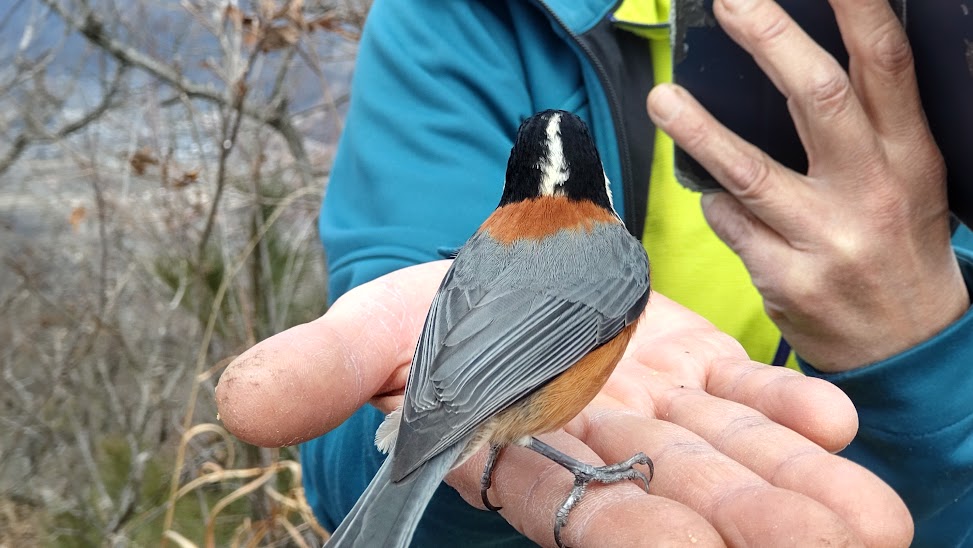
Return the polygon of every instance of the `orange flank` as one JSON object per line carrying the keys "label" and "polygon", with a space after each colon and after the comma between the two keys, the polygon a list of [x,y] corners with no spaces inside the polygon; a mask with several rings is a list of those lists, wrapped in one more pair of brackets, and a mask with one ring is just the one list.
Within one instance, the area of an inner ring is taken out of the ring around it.
{"label": "orange flank", "polygon": [[505,445],[517,442],[527,436],[532,436],[556,430],[571,420],[594,398],[604,385],[620,360],[636,327],[637,321],[622,330],[616,337],[589,353],[563,373],[494,418],[489,443]]}
{"label": "orange flank", "polygon": [[509,204],[499,208],[483,223],[480,229],[488,231],[493,238],[499,242],[508,245],[519,239],[542,239],[564,229],[583,229],[589,232],[598,222],[619,222],[616,216],[610,211],[587,200],[575,201],[559,196],[542,196],[535,198]]}

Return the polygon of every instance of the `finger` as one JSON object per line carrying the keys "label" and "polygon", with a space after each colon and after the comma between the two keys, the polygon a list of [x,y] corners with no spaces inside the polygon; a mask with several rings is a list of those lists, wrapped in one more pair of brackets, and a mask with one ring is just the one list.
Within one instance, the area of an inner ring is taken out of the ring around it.
{"label": "finger", "polygon": [[832,0],[832,4],[846,49],[850,57],[849,69],[852,82],[873,125],[882,134],[893,136],[913,136],[926,125],[919,98],[917,81],[914,70],[912,52],[904,29],[892,10],[887,0],[851,1],[845,0]]}
{"label": "finger", "polygon": [[701,196],[701,204],[706,221],[718,237],[740,257],[751,273],[772,272],[781,270],[777,257],[783,256],[792,247],[780,235],[760,220],[735,198],[727,193],[708,193]]}
{"label": "finger", "polygon": [[[610,485],[591,485],[579,504],[571,512],[567,524],[562,530],[562,539],[566,545],[577,548],[611,546],[721,546],[722,542],[715,530],[699,515],[683,505],[661,497],[648,495],[635,482],[621,482]],[[534,541],[544,546],[554,546],[554,528],[555,514],[570,492],[575,479],[566,469],[525,448],[513,446],[507,448],[497,461],[490,493],[491,501],[502,508],[501,513],[514,527]],[[482,451],[448,476],[447,480],[470,504],[482,508],[479,487],[486,455]],[[547,442],[584,462],[596,465],[604,464],[596,454],[575,438],[562,431],[542,437]]]}
{"label": "finger", "polygon": [[659,415],[658,405],[666,399],[657,390],[678,386],[703,390],[717,397],[736,402],[757,410],[776,422],[794,430],[829,451],[837,451],[847,446],[856,434],[858,425],[856,410],[846,395],[834,385],[821,380],[803,376],[786,368],[766,366],[749,360],[736,341],[703,320],[692,322],[680,320],[681,306],[665,299],[653,297],[652,304],[661,316],[672,318],[673,328],[667,330],[663,324],[641,324],[631,344],[631,350],[618,365],[607,386],[606,393],[648,416],[666,417]]}
{"label": "finger", "polygon": [[[857,412],[845,394],[829,383],[804,376],[787,368],[769,366],[744,359],[716,357],[711,349],[719,346],[720,341],[702,332],[688,332],[647,347],[636,359],[623,360],[618,367],[620,373],[609,380],[605,393],[645,416],[669,420],[671,402],[668,390],[676,388],[704,391],[718,398],[739,403],[831,452],[836,452],[846,447],[853,439],[858,427]],[[652,364],[652,374],[642,377],[640,383],[634,370],[648,369],[645,364]]]}
{"label": "finger", "polygon": [[[792,429],[778,424],[751,407],[695,390],[668,390],[669,400],[660,404],[668,420],[700,436],[721,453],[736,461],[777,487],[802,494],[819,502],[842,517],[867,545],[892,546],[911,536],[911,522],[907,508],[890,487],[872,473],[857,464],[829,453]],[[769,374],[766,366],[751,365],[736,387],[724,387],[751,401],[759,386],[763,386],[768,398],[783,385],[785,392],[804,384],[808,389],[825,384],[808,382],[796,373]],[[822,414],[829,414],[829,405],[815,407]],[[818,397],[827,397],[826,391],[820,391]],[[837,404],[842,399],[835,395],[832,399]],[[766,383],[775,377],[780,383]],[[851,409],[848,401],[844,407]]]}
{"label": "finger", "polygon": [[682,148],[694,158],[758,218],[779,233],[805,231],[802,210],[812,199],[804,185],[797,184],[798,176],[772,159],[759,149],[741,139],[716,120],[683,88],[669,84],[660,84],[651,91],[648,98],[648,109],[652,120]]}
{"label": "finger", "polygon": [[723,360],[711,364],[707,379],[706,392],[720,399],[736,403],[760,413],[775,423],[781,425],[831,452],[836,452],[844,448],[853,440],[858,428],[858,418],[853,403],[840,389],[825,381],[805,376],[783,367],[771,367],[756,363],[731,360]]}
{"label": "finger", "polygon": [[[785,369],[759,365],[740,357],[737,345],[700,318],[682,318],[678,305],[655,293],[650,301],[657,314],[649,310],[626,355],[605,390],[631,413],[634,408],[643,422],[653,416],[679,423],[707,439],[710,443],[683,441],[700,452],[718,451],[775,486],[801,494],[833,510],[857,535],[884,545],[906,544],[911,536],[911,520],[903,504],[886,485],[860,467],[816,447],[809,439],[833,452],[849,444],[857,428],[857,414],[847,397],[833,385]],[[660,459],[643,444],[612,453],[598,452],[606,461],[641,448],[656,460],[661,475]],[[613,438],[627,442],[648,429],[640,426]],[[592,444],[592,435],[605,429],[588,427],[587,434],[571,429],[571,433]],[[674,404],[674,398],[688,394],[697,396],[694,406]],[[743,501],[738,511],[765,515]],[[688,484],[685,491],[705,490],[705,486]],[[826,523],[833,523],[831,513],[817,514]],[[651,318],[664,316],[671,321],[653,324]],[[810,525],[806,522],[794,522],[795,530]],[[678,499],[695,509],[700,509],[687,499]],[[602,395],[595,401],[603,403],[608,397]],[[703,515],[713,521],[720,516]],[[591,405],[582,417],[591,415]],[[706,396],[703,390],[719,397]],[[710,494],[719,497],[714,487]]]}
{"label": "finger", "polygon": [[391,389],[393,384],[402,386],[426,312],[449,263],[441,261],[400,270],[350,291],[336,302],[325,315],[313,322],[292,328],[259,343],[235,359],[221,376],[216,393],[219,415],[225,426],[239,438],[255,445],[275,447],[299,443],[318,436],[339,425],[357,409],[376,394]]}
{"label": "finger", "polygon": [[[836,452],[850,443],[857,429],[857,416],[851,402],[839,389],[821,380],[805,377],[793,371],[733,358],[715,330],[684,330],[666,334],[662,340],[651,340],[619,365],[619,374],[610,380],[605,392],[620,400],[627,410],[637,409],[643,418],[661,417],[703,437],[710,445],[774,485],[800,493],[835,511],[861,536],[887,546],[911,537],[911,519],[906,508],[890,488],[869,472],[845,459],[835,457],[820,447]],[[653,375],[638,378],[636,369],[649,369],[636,361],[652,364]],[[698,371],[706,371],[700,384]],[[592,441],[572,430],[586,442]]]}
{"label": "finger", "polygon": [[[700,514],[718,530],[728,545],[788,546],[814,544],[859,545],[856,534],[840,516],[819,502],[798,492],[771,484],[743,465],[718,450],[694,433],[671,422],[650,419],[604,406],[593,405],[576,421],[569,425],[569,431],[577,436],[609,463],[628,459],[635,451],[643,451],[655,461],[655,477],[650,493],[683,503]],[[700,394],[696,389],[673,389],[688,394]]]}
{"label": "finger", "polygon": [[813,167],[819,158],[829,163],[842,162],[853,165],[868,153],[877,150],[878,145],[868,119],[858,100],[845,71],[834,58],[812,40],[787,14],[777,3],[769,0],[722,0],[714,3],[714,12],[721,25],[732,38],[752,55],[757,63],[785,96],[797,129]]}

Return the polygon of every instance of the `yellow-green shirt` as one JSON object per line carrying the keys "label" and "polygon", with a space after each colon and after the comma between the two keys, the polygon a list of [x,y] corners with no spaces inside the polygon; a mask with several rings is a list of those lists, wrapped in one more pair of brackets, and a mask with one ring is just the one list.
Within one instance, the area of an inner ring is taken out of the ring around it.
{"label": "yellow-green shirt", "polygon": [[[683,187],[676,181],[674,173],[674,143],[662,130],[657,130],[655,141],[648,200],[648,209],[642,240],[651,261],[653,289],[695,311],[741,342],[752,359],[767,363],[772,361],[780,343],[780,332],[764,312],[762,300],[741,260],[712,231],[703,217],[698,194]],[[647,39],[651,54],[656,82],[672,81],[672,67],[668,25],[670,0],[625,0],[614,14],[620,26]],[[787,365],[795,366],[792,355]]]}

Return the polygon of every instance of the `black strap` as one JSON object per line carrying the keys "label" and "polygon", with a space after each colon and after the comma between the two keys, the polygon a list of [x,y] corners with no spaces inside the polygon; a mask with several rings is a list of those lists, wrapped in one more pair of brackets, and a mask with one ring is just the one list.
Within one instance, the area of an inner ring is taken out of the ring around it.
{"label": "black strap", "polygon": [[775,366],[784,366],[791,354],[792,350],[788,342],[782,337],[780,341],[771,364]]}

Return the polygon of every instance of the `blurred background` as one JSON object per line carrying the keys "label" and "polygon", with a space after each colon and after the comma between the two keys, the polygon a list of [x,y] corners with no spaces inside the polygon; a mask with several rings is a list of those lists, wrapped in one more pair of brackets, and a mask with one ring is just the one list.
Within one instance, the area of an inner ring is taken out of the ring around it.
{"label": "blurred background", "polygon": [[236,354],[266,336],[318,316],[326,309],[325,276],[315,220],[348,97],[349,80],[368,0],[5,0],[0,3],[0,546],[319,546],[324,535],[304,503],[295,449],[263,450],[237,442],[219,424],[212,393],[220,373]]}

